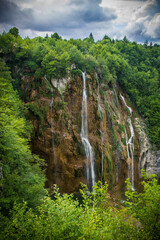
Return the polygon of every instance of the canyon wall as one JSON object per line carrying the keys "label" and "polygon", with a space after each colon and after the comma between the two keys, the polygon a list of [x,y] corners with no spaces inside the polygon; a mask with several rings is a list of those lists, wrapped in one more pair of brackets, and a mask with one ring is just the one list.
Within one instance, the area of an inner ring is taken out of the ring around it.
{"label": "canyon wall", "polygon": [[[21,90],[23,94],[25,103],[29,110],[28,117],[31,121],[33,125],[33,133],[31,137],[31,146],[32,152],[38,154],[41,158],[45,159],[47,164],[46,171],[47,181],[45,186],[50,188],[56,183],[59,187],[61,192],[66,193],[77,192],[81,182],[88,184],[87,179],[87,174],[86,169],[91,163],[87,161],[81,136],[82,111],[83,80],[81,71],[75,71],[75,74],[70,75],[65,79],[51,79],[50,81],[45,77],[37,80],[32,76],[24,76],[21,73]],[[111,86],[101,81],[95,72],[86,76],[87,111],[88,133],[88,139],[93,150],[94,169],[96,181],[100,180],[109,182],[109,188],[118,190],[124,187],[126,178],[129,177],[136,188],[140,178],[140,168],[144,167],[142,150],[143,146],[140,133],[136,123],[137,114],[133,108],[131,117],[128,106],[132,106],[128,102],[125,94],[121,92],[117,85]],[[131,143],[131,123],[133,128],[133,138]],[[133,148],[133,157],[131,153],[131,144]]]}

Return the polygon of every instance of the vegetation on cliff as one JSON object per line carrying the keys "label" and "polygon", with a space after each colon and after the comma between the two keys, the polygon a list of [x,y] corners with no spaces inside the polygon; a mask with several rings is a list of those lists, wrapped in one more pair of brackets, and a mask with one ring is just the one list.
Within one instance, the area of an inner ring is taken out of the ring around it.
{"label": "vegetation on cliff", "polygon": [[[15,79],[14,88],[18,89],[22,85],[18,74],[20,70],[24,74],[33,75],[35,80],[34,81],[35,86],[40,83],[40,78],[46,74],[48,79],[54,78],[59,79],[65,77],[70,70],[74,74],[78,70],[90,72],[94,70],[98,73],[100,80],[109,84],[113,84],[116,80],[122,89],[127,93],[134,104],[135,104],[140,114],[145,118],[148,129],[148,133],[152,142],[160,146],[160,130],[159,126],[160,116],[160,97],[159,93],[160,87],[159,81],[160,67],[160,47],[156,44],[138,44],[135,42],[129,42],[125,36],[123,40],[111,40],[108,36],[104,36],[103,40],[95,42],[92,34],[83,40],[77,39],[64,40],[56,33],[52,34],[51,37],[46,36],[45,38],[39,37],[32,39],[27,38],[23,39],[18,35],[17,30],[14,28],[7,33],[3,32],[0,36],[0,55],[7,64],[7,65],[11,67],[12,75]],[[75,68],[71,70],[71,67],[74,63]]]}
{"label": "vegetation on cliff", "polygon": [[[20,99],[22,95],[21,91],[22,79],[25,75],[33,77],[31,87],[36,88],[42,84],[42,78],[46,75],[49,82],[53,78],[61,80],[70,72],[74,78],[82,71],[89,73],[96,72],[101,83],[106,83],[107,87],[111,87],[117,82],[130,98],[146,121],[148,128],[148,133],[152,142],[160,146],[160,130],[159,126],[160,118],[160,97],[159,93],[160,87],[159,83],[160,65],[160,45],[152,45],[132,43],[125,38],[120,41],[115,41],[106,36],[102,40],[95,43],[92,34],[84,40],[64,40],[56,33],[48,37],[39,37],[32,39],[27,38],[23,39],[18,35],[18,31],[15,27],[7,33],[0,34],[0,54],[1,58],[0,65],[0,184],[0,222],[0,239],[75,239],[159,239],[160,225],[160,188],[155,178],[143,182],[144,192],[140,194],[132,190],[128,183],[127,199],[124,207],[119,210],[121,204],[113,207],[109,206],[109,201],[107,197],[107,184],[96,183],[94,192],[89,194],[84,186],[82,192],[83,201],[81,205],[78,200],[74,200],[72,195],[60,195],[56,187],[54,193],[54,199],[47,196],[44,186],[45,178],[42,169],[44,165],[44,161],[30,152],[29,143],[31,128],[24,116],[26,110]],[[43,123],[43,111],[38,109],[32,103],[28,106]],[[124,127],[119,125],[119,132],[124,131]],[[66,105],[63,98],[61,108]],[[12,71],[10,76],[8,65]]]}
{"label": "vegetation on cliff", "polygon": [[4,216],[8,216],[10,210],[13,206],[15,202],[19,203],[23,201],[27,201],[30,207],[36,206],[40,203],[41,199],[45,194],[44,185],[45,178],[43,173],[39,167],[44,165],[43,161],[36,156],[32,154],[30,150],[28,145],[28,141],[30,129],[30,124],[26,122],[25,118],[23,117],[25,110],[16,93],[13,89],[12,84],[12,79],[8,67],[0,60],[0,202],[1,210]]}
{"label": "vegetation on cliff", "polygon": [[114,240],[117,239],[124,240],[128,239],[133,240],[158,240],[160,236],[160,188],[155,177],[153,180],[144,182],[144,193],[140,194],[133,192],[130,185],[128,184],[129,189],[126,193],[127,199],[123,207],[121,202],[110,205],[110,199],[107,193],[107,184],[102,185],[100,182],[95,185],[94,192],[90,193],[84,184],[81,190],[82,198],[82,203],[74,199],[72,193],[71,195],[65,194],[61,196],[58,191],[58,188],[55,186],[53,194],[54,194],[54,201],[49,197],[45,197],[42,204],[36,208],[28,208],[27,202],[15,204],[8,218],[2,218],[3,220],[0,230],[0,236],[2,240],[19,239],[27,240],[32,239],[36,240],[43,239],[59,240],[62,239],[93,239],[97,240],[106,239]]}

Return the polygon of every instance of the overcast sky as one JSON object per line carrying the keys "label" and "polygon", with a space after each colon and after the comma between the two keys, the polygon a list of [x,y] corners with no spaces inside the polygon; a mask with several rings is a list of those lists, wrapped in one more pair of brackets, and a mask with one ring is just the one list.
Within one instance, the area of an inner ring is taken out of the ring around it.
{"label": "overcast sky", "polygon": [[103,38],[105,34],[112,38],[122,39],[126,35],[128,39],[132,41],[145,42],[146,40],[154,42],[160,43],[160,0],[0,0],[0,32],[6,31],[15,26],[20,29],[20,35],[23,37],[28,36],[32,38],[40,35],[43,36],[56,32],[64,38],[68,39],[71,38],[86,38],[92,31],[95,40],[99,40]]}

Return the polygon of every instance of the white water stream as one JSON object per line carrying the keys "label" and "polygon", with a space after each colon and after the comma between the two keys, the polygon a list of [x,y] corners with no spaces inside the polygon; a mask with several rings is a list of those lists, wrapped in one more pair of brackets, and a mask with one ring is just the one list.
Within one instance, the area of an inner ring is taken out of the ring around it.
{"label": "white water stream", "polygon": [[51,130],[52,144],[52,151],[54,155],[54,142],[53,127],[53,106],[54,102],[53,93],[53,89],[50,82],[48,80],[46,76],[46,74],[44,77],[45,79],[48,83],[49,84],[52,96],[50,104],[50,122]]}
{"label": "white water stream", "polygon": [[82,117],[81,132],[81,137],[83,146],[85,151],[87,162],[86,167],[87,177],[87,181],[90,187],[91,184],[92,188],[95,184],[95,177],[94,160],[94,155],[93,150],[88,138],[88,129],[87,112],[87,101],[86,84],[86,76],[84,72],[82,72],[83,82],[83,91],[82,104],[81,119]]}
{"label": "white water stream", "polygon": [[[125,131],[126,137],[126,141],[127,149],[128,159],[131,159],[131,174],[130,179],[131,177],[132,190],[134,190],[134,131],[131,119],[132,115],[132,110],[127,104],[123,96],[120,93],[120,96],[128,110],[129,110],[130,114],[128,117],[127,121],[129,125],[130,133],[130,138],[128,138],[126,129]],[[130,171],[130,165],[129,167],[129,173]]]}
{"label": "white water stream", "polygon": [[103,151],[103,133],[100,129],[101,139],[101,147],[102,151],[101,162],[101,181],[103,181],[104,169],[104,158],[103,154],[104,156]]}
{"label": "white water stream", "polygon": [[[102,153],[101,158],[101,181],[103,180],[104,170],[104,163],[103,148],[103,132],[101,127],[100,131],[101,141],[101,151],[102,151],[101,155]],[[98,76],[96,73],[96,76],[98,83],[97,95],[98,109],[98,113],[101,120],[103,120],[103,110],[101,106],[100,98],[99,83]]]}
{"label": "white water stream", "polygon": [[[101,106],[100,99],[99,86],[99,80],[98,82],[98,88],[97,95],[98,109],[98,113],[100,117],[101,121],[103,117],[103,111]],[[98,80],[98,77],[97,78]]]}

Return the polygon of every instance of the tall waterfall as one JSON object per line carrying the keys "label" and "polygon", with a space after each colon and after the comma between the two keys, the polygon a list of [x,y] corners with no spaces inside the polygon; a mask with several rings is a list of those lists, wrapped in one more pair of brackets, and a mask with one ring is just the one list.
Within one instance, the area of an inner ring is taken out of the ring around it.
{"label": "tall waterfall", "polygon": [[[101,143],[101,152],[102,150],[101,155],[102,153],[101,158],[101,181],[103,180],[104,170],[104,163],[103,148],[103,136],[102,125],[100,129]],[[99,85],[99,81],[97,73],[96,72],[96,76],[98,84],[97,95],[98,109],[98,113],[101,120],[103,120],[103,110],[101,106],[100,98]]]}
{"label": "tall waterfall", "polygon": [[100,129],[101,141],[101,147],[102,151],[101,160],[101,181],[103,181],[104,169],[104,158],[103,154],[104,156],[103,151],[103,133]]}
{"label": "tall waterfall", "polygon": [[30,82],[29,80],[26,84],[25,89],[23,100],[25,103],[26,99],[27,93],[30,83]]}
{"label": "tall waterfall", "polygon": [[94,155],[92,147],[88,139],[88,129],[87,112],[87,101],[86,84],[86,77],[84,72],[82,72],[83,82],[83,91],[82,104],[81,119],[82,117],[81,132],[81,136],[82,142],[86,156],[87,162],[86,166],[86,170],[88,186],[89,187],[91,186],[92,188],[95,184],[95,177],[94,160]]}
{"label": "tall waterfall", "polygon": [[[121,119],[121,115],[119,109],[119,103],[117,94],[118,86],[117,88],[117,84],[115,81],[115,84],[113,86],[113,100],[114,106],[113,104],[114,110],[116,114],[120,121]],[[120,182],[119,181],[120,169],[121,164],[120,157],[120,150],[118,147],[115,152],[116,156],[115,166],[116,168],[116,183]]]}
{"label": "tall waterfall", "polygon": [[119,119],[121,119],[120,113],[119,110],[119,104],[117,94],[117,92],[114,84],[113,87],[113,97],[114,95],[113,100],[117,109],[116,112]]}
{"label": "tall waterfall", "polygon": [[54,142],[53,129],[53,106],[54,102],[53,97],[53,88],[51,87],[52,98],[50,103],[50,107],[51,119],[51,126],[52,132],[51,130],[52,138],[52,148],[54,151]]}
{"label": "tall waterfall", "polygon": [[[131,159],[132,163],[131,161],[131,181],[133,191],[134,189],[134,131],[131,119],[132,115],[132,110],[127,104],[123,96],[120,93],[120,96],[128,110],[129,110],[130,114],[128,117],[127,121],[128,121],[130,132],[130,138],[127,137],[127,133],[125,129],[126,135],[126,139],[127,149],[128,159]],[[130,171],[130,168],[129,169]]]}
{"label": "tall waterfall", "polygon": [[[98,109],[98,113],[100,117],[101,121],[103,117],[103,111],[100,103],[100,99],[99,86],[99,80],[98,82],[98,88],[97,95]],[[98,80],[98,77],[97,78]]]}
{"label": "tall waterfall", "polygon": [[[53,93],[53,89],[51,85],[46,76],[46,74],[44,77],[45,79],[48,83],[49,84],[52,96],[50,104],[50,119],[51,117],[50,122],[51,130],[52,144],[52,149],[53,157],[54,155],[54,142],[53,127],[53,106],[54,102]],[[55,161],[55,157],[54,156],[54,161]]]}

